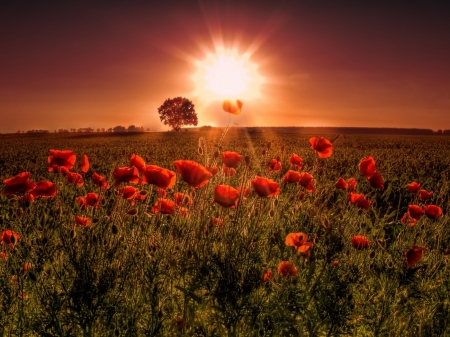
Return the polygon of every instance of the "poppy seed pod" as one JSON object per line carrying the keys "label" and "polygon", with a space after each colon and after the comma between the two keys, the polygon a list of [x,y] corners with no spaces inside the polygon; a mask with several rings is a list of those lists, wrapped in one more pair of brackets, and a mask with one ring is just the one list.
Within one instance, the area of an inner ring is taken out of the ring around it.
{"label": "poppy seed pod", "polygon": [[218,158],[220,154],[220,153],[217,149],[214,153],[214,158]]}
{"label": "poppy seed pod", "polygon": [[118,228],[114,223],[111,228],[112,235],[113,234],[115,235],[118,234]]}

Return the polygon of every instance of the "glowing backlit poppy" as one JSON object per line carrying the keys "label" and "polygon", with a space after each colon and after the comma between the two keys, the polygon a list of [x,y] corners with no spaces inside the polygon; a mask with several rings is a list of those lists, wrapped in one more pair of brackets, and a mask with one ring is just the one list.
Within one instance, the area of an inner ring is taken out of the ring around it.
{"label": "glowing backlit poppy", "polygon": [[222,154],[222,160],[223,164],[230,168],[236,168],[240,161],[242,160],[243,156],[238,154],[239,153],[228,151],[224,151]]}
{"label": "glowing backlit poppy", "polygon": [[6,186],[5,190],[1,193],[4,195],[11,195],[16,194],[22,192],[26,192],[31,190],[35,188],[36,184],[30,181],[29,182],[30,172],[22,172],[11,178],[5,179],[3,182]]}
{"label": "glowing backlit poppy", "polygon": [[424,211],[420,206],[414,205],[408,205],[408,213],[410,216],[411,217],[416,220],[419,220],[424,213]]}
{"label": "glowing backlit poppy", "polygon": [[76,156],[73,151],[67,150],[54,150],[52,149],[48,158],[48,171],[58,173],[67,173],[71,169],[72,169],[74,165],[76,160]]}
{"label": "glowing backlit poppy", "polygon": [[278,185],[279,184],[273,181],[273,180],[257,176],[255,179],[251,180],[251,183],[256,193],[261,197],[272,197],[280,194],[280,190]]}
{"label": "glowing backlit poppy", "polygon": [[219,218],[213,218],[212,221],[212,223],[218,227],[219,228],[223,228],[224,224],[224,223],[223,219]]}
{"label": "glowing backlit poppy", "polygon": [[207,184],[212,176],[212,173],[208,171],[205,167],[198,163],[194,161],[190,160],[178,160],[174,162],[174,163],[183,180],[190,186],[195,188],[199,188]]}
{"label": "glowing backlit poppy", "polygon": [[424,212],[427,217],[431,219],[435,219],[442,215],[442,209],[439,207],[435,205],[428,205],[423,207]]}
{"label": "glowing backlit poppy", "polygon": [[335,188],[340,189],[344,189],[345,191],[348,187],[348,185],[346,181],[345,181],[341,176],[335,184]]}
{"label": "glowing backlit poppy", "polygon": [[178,206],[182,206],[191,205],[193,202],[191,198],[191,197],[186,194],[178,192],[176,193],[174,193],[173,197],[174,197],[176,205]]}
{"label": "glowing backlit poppy", "polygon": [[286,183],[299,183],[301,176],[301,174],[297,171],[292,170],[288,170],[288,171],[285,176],[283,182]]}
{"label": "glowing backlit poppy", "polygon": [[308,237],[307,234],[303,233],[304,232],[301,232],[297,233],[289,233],[286,237],[285,242],[286,246],[293,246],[298,251],[296,252],[302,253],[309,257],[309,249],[313,246],[313,242],[307,242]]}
{"label": "glowing backlit poppy", "polygon": [[14,246],[18,241],[20,239],[20,235],[17,233],[11,230],[6,230],[2,231],[0,236],[2,245],[3,243],[10,246]]}
{"label": "glowing backlit poppy", "polygon": [[273,277],[273,274],[271,270],[266,270],[263,276],[263,281],[266,282],[270,281]]}
{"label": "glowing backlit poppy", "polygon": [[349,193],[354,192],[356,191],[357,185],[357,180],[354,178],[349,178],[348,181],[348,191]]}
{"label": "glowing backlit poppy", "polygon": [[122,183],[129,183],[138,184],[140,180],[139,177],[139,172],[137,168],[133,166],[134,167],[120,167],[116,168],[113,172],[113,177],[116,181],[115,180],[114,186],[118,186]]}
{"label": "glowing backlit poppy", "polygon": [[35,188],[29,192],[31,194],[35,197],[41,197],[48,198],[53,197],[57,194],[56,185],[52,182],[44,180],[40,180],[37,184]]}
{"label": "glowing backlit poppy", "polygon": [[381,176],[379,172],[376,172],[368,178],[370,185],[374,188],[380,189],[384,189],[384,180]]}
{"label": "glowing backlit poppy", "polygon": [[75,221],[76,225],[83,227],[89,226],[92,222],[90,218],[78,216],[75,216]]}
{"label": "glowing backlit poppy", "polygon": [[230,168],[228,167],[224,164],[223,163],[222,170],[225,177],[231,177],[235,175],[236,174],[236,170],[234,168]]}
{"label": "glowing backlit poppy", "polygon": [[409,213],[410,212],[406,212],[403,216],[400,221],[404,224],[406,224],[411,227],[414,227],[417,221],[417,220],[411,217]]}
{"label": "glowing backlit poppy", "polygon": [[296,154],[292,154],[289,160],[290,164],[295,165],[299,170],[302,169],[303,165],[303,159],[299,156]]}
{"label": "glowing backlit poppy", "polygon": [[297,269],[293,264],[288,261],[281,261],[278,267],[278,271],[279,275],[288,277],[292,278],[296,276],[297,274]]}
{"label": "glowing backlit poppy", "polygon": [[96,193],[90,192],[91,193],[87,193],[85,197],[85,202],[86,206],[94,207],[99,208],[100,206],[100,198]]}
{"label": "glowing backlit poppy", "polygon": [[282,167],[281,162],[277,161],[277,159],[272,159],[269,164],[269,171],[272,172],[278,172],[280,171]]}
{"label": "glowing backlit poppy", "polygon": [[142,157],[139,156],[133,153],[130,157],[130,167],[135,166],[141,174],[144,173],[144,172],[146,168],[145,162]]}
{"label": "glowing backlit poppy", "polygon": [[243,103],[241,100],[237,100],[234,102],[230,100],[224,100],[222,104],[222,108],[224,111],[234,115],[239,115],[241,112],[241,108],[242,110]]}
{"label": "glowing backlit poppy", "polygon": [[376,167],[374,158],[372,156],[368,156],[367,158],[362,159],[358,165],[359,170],[363,176],[364,175],[367,178],[369,179],[376,171]]}
{"label": "glowing backlit poppy", "polygon": [[82,158],[81,164],[80,166],[80,170],[85,173],[88,172],[90,166],[88,158],[86,154],[84,154]]}
{"label": "glowing backlit poppy", "polygon": [[425,201],[429,199],[433,194],[435,192],[431,191],[429,192],[423,189],[419,191],[419,197],[421,201]]}
{"label": "glowing backlit poppy", "polygon": [[139,193],[139,190],[136,188],[132,186],[124,186],[126,187],[122,187],[118,190],[118,194],[124,198],[125,199],[130,201],[134,199],[135,195]]}
{"label": "glowing backlit poppy", "polygon": [[152,184],[160,188],[164,189],[171,188],[175,185],[176,179],[176,173],[173,171],[154,165],[147,165],[143,172],[143,176],[142,183]]}
{"label": "glowing backlit poppy", "polygon": [[228,207],[235,208],[236,205],[239,197],[239,191],[232,187],[233,186],[223,185],[217,185],[214,189],[214,202],[217,203],[223,207],[228,208]]}
{"label": "glowing backlit poppy", "polygon": [[409,191],[409,192],[414,194],[419,192],[420,187],[420,183],[416,182],[413,182],[409,184],[408,183],[407,187]]}
{"label": "glowing backlit poppy", "polygon": [[309,141],[311,145],[311,149],[315,151],[321,159],[322,158],[327,158],[331,156],[333,151],[333,147],[331,142],[323,137],[312,137]]}
{"label": "glowing backlit poppy", "polygon": [[219,168],[216,166],[206,166],[206,169],[210,172],[211,172],[213,176],[217,174],[219,172]]}
{"label": "glowing backlit poppy", "polygon": [[84,184],[82,177],[80,174],[73,172],[68,172],[66,176],[66,183],[70,183],[75,184],[79,187],[83,186]]}
{"label": "glowing backlit poppy", "polygon": [[310,193],[315,191],[315,184],[313,176],[311,174],[304,172],[300,174],[300,178],[298,183],[306,189]]}
{"label": "glowing backlit poppy", "polygon": [[417,264],[421,259],[423,255],[423,251],[428,250],[426,247],[414,245],[411,248],[404,252],[404,256],[406,257],[407,267],[408,268],[410,268]]}
{"label": "glowing backlit poppy", "polygon": [[367,249],[370,244],[371,244],[367,237],[360,235],[356,235],[352,237],[352,246],[357,249],[360,250]]}
{"label": "glowing backlit poppy", "polygon": [[350,202],[360,208],[367,210],[369,210],[371,202],[372,201],[367,200],[363,194],[350,193]]}
{"label": "glowing backlit poppy", "polygon": [[104,189],[108,189],[110,186],[105,177],[102,176],[95,172],[94,172],[92,176],[92,180],[95,185],[99,188]]}
{"label": "glowing backlit poppy", "polygon": [[169,199],[158,199],[158,200],[152,208],[153,213],[155,213],[155,214],[159,212],[163,214],[167,214],[172,215],[175,213],[175,202]]}

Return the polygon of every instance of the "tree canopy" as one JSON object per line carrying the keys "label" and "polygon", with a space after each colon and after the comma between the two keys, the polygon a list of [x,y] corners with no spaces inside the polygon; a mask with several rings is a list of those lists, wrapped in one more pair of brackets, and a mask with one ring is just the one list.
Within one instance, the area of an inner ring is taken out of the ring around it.
{"label": "tree canopy", "polygon": [[189,125],[197,126],[198,120],[194,105],[191,101],[183,97],[176,97],[172,99],[166,99],[164,103],[158,108],[158,112],[161,120],[165,125],[169,125],[173,130],[178,131],[184,126]]}

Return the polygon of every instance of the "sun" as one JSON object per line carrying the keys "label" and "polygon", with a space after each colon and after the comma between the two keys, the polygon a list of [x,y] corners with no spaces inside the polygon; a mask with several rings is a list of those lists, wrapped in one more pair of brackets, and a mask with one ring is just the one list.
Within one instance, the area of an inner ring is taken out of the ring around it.
{"label": "sun", "polygon": [[250,60],[250,55],[246,54],[239,55],[236,50],[217,49],[215,54],[209,53],[204,60],[196,62],[197,71],[194,76],[195,90],[198,96],[203,97],[207,100],[224,99],[230,98],[232,99],[239,98],[248,100],[258,97],[260,87],[263,82],[263,78],[258,74],[258,66]]}

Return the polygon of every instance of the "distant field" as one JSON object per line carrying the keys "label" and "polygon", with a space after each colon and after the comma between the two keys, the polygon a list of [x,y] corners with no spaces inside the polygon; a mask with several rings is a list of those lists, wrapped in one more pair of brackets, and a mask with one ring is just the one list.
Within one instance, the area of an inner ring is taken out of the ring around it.
{"label": "distant field", "polygon": [[[323,160],[310,148],[309,139],[316,136],[277,132],[252,133],[232,130],[221,141],[222,131],[177,132],[134,134],[88,134],[0,135],[0,177],[2,181],[23,172],[30,172],[30,181],[48,180],[56,184],[57,194],[50,198],[36,198],[32,204],[17,199],[21,194],[0,196],[0,231],[13,230],[21,237],[14,244],[2,238],[0,262],[0,335],[87,336],[182,336],[433,336],[450,335],[450,224],[448,215],[450,194],[450,136],[332,135],[321,135],[333,142],[333,155]],[[115,187],[112,175],[115,168],[129,166],[132,153],[141,156],[147,165],[156,165],[178,173],[176,182],[165,198],[174,200],[174,193],[181,192],[190,196],[194,202],[170,216],[151,209],[158,200],[156,188],[150,184],[142,185],[124,182]],[[87,154],[90,164],[89,172],[81,174],[85,185],[67,184],[65,175],[48,172],[49,149],[74,151],[78,159],[71,171],[80,173],[79,166],[83,154]],[[193,160],[205,166],[215,164],[220,170],[205,186],[196,189],[188,187],[173,164],[177,160]],[[216,185],[248,186],[254,191],[235,208],[225,208],[214,202],[214,189]],[[303,167],[297,171],[310,173],[314,179],[314,193],[297,184],[282,184],[289,169],[296,170],[288,161],[294,152],[303,159]],[[402,220],[410,205],[437,205],[444,212],[435,219],[422,215],[413,226]],[[269,198],[259,198],[249,182],[257,176],[269,178],[280,184],[280,195]],[[364,195],[371,203],[368,211],[349,201],[352,193],[334,187],[339,177],[357,179],[356,193]],[[383,189],[371,187],[368,179],[361,174],[358,165],[367,156],[375,158],[376,168],[384,180]],[[221,170],[223,151],[234,151],[248,159],[249,167],[241,159],[234,176],[226,177]],[[286,244],[288,233],[303,233],[312,244],[305,254]],[[418,262],[408,269],[404,253],[414,245],[427,248]],[[122,198],[118,189],[127,185],[137,187],[145,199],[131,202]],[[95,191],[100,197],[99,207],[81,207],[75,199]],[[414,181],[433,193],[427,201],[408,191],[407,185]],[[278,269],[281,261],[290,261],[298,270],[294,277],[280,275]],[[97,188],[91,180],[94,172],[106,177],[111,187],[107,190]],[[354,235],[366,236],[371,243],[364,250],[351,244]],[[278,159],[282,167],[279,172],[268,172],[270,159]],[[91,222],[87,227],[75,225],[75,215],[89,218]]]}

